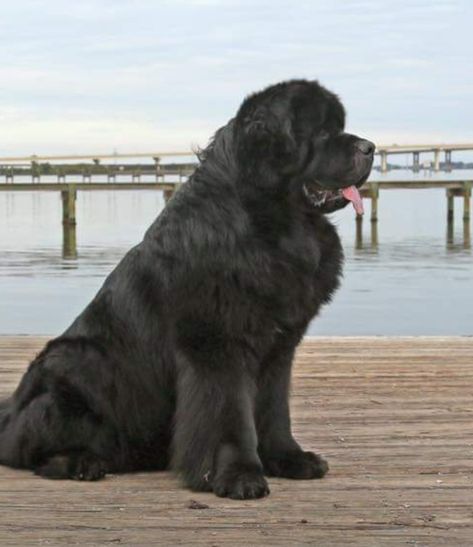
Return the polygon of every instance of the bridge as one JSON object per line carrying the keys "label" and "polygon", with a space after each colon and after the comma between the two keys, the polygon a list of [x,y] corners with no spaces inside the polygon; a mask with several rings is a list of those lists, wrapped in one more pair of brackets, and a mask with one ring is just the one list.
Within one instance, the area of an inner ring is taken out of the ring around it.
{"label": "bridge", "polygon": [[[120,178],[122,182],[124,177],[140,183],[142,177],[153,178],[156,182],[163,181],[168,176],[178,176],[180,181],[191,174],[197,165],[195,151],[168,151],[134,152],[128,153],[64,155],[44,155],[12,156],[0,157],[0,177],[5,177],[5,183],[14,183],[15,179],[29,177],[33,183],[44,182],[45,177],[50,183],[54,177],[58,183],[66,182],[66,179],[72,177],[74,181],[92,182],[93,178],[104,176],[108,182],[115,182]],[[175,162],[164,165],[160,160],[167,159],[189,158],[187,162]]]}
{"label": "bridge", "polygon": [[433,164],[435,171],[440,171],[440,156],[442,152],[445,154],[445,163],[448,167],[451,163],[452,151],[473,151],[473,143],[441,144],[431,144],[397,145],[399,144],[385,145],[378,145],[376,149],[376,154],[380,156],[381,162],[381,171],[385,173],[388,169],[388,164],[387,160],[388,154],[413,154],[413,169],[417,171],[420,167],[420,153],[434,153],[434,160]]}
{"label": "bridge", "polygon": [[0,157],[0,164],[21,163],[25,164],[32,163],[56,161],[61,161],[68,162],[73,161],[77,162],[88,161],[92,161],[98,163],[103,160],[116,160],[140,158],[151,158],[157,162],[164,157],[184,157],[195,156],[195,152],[189,151],[167,151],[165,152],[149,152],[113,153],[109,154],[105,153],[95,154],[69,155],[39,155]]}
{"label": "bridge", "polygon": [[[159,171],[161,159],[168,158],[196,157],[196,152],[189,150],[179,150],[177,151],[163,151],[116,153],[97,153],[73,155],[44,155],[12,156],[0,157],[0,168],[10,168],[11,172],[15,168],[30,166],[37,169],[41,162],[60,162],[67,163],[90,162],[96,166],[107,160],[119,161],[126,160],[141,160],[148,157]],[[420,170],[420,153],[434,153],[433,169],[440,172],[441,161],[440,163],[441,153],[445,153],[445,165],[448,170],[451,163],[453,151],[473,151],[473,143],[428,143],[426,144],[401,144],[377,145],[376,153],[380,158],[381,171],[385,173],[388,169],[388,155],[403,154],[413,154],[413,170]]]}

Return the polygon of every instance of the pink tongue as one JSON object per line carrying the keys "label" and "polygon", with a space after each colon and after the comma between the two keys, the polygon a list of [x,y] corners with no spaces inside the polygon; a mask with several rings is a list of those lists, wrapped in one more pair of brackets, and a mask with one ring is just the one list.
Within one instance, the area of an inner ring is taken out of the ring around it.
{"label": "pink tongue", "polygon": [[354,208],[357,214],[362,215],[364,212],[362,198],[356,186],[352,186],[342,189],[342,193],[345,198],[353,203]]}

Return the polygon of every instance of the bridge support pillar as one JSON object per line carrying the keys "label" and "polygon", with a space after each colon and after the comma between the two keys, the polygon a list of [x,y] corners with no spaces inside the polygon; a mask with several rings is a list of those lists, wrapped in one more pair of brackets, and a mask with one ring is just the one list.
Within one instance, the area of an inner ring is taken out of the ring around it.
{"label": "bridge support pillar", "polygon": [[68,185],[67,189],[61,191],[63,211],[63,258],[77,258],[76,230],[76,203],[77,193],[75,187],[72,185]]}
{"label": "bridge support pillar", "polygon": [[452,169],[451,162],[451,158],[452,154],[451,150],[446,150],[445,153],[445,166],[446,170],[450,170]]}
{"label": "bridge support pillar", "polygon": [[387,157],[387,153],[386,151],[382,151],[380,152],[381,164],[381,172],[387,172],[388,168]]}
{"label": "bridge support pillar", "polygon": [[413,169],[414,171],[418,171],[420,168],[420,153],[418,152],[413,152]]}
{"label": "bridge support pillar", "polygon": [[31,164],[32,182],[35,183],[35,182],[39,183],[40,181],[40,176],[41,172],[39,164],[35,161],[32,161]]}
{"label": "bridge support pillar", "polygon": [[437,173],[440,169],[440,151],[439,149],[435,149],[434,152],[434,169]]}
{"label": "bridge support pillar", "polygon": [[154,157],[153,159],[155,163],[155,166],[156,180],[159,180],[159,177],[162,176],[160,172],[161,171],[161,167],[160,162],[161,158],[159,157]]}

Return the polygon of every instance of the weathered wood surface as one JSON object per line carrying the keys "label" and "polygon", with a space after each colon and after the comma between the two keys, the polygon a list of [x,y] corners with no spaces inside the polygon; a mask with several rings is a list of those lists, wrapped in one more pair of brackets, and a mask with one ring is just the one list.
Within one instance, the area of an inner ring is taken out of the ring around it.
{"label": "weathered wood surface", "polygon": [[[294,481],[270,479],[271,496],[263,500],[238,502],[186,491],[170,473],[144,473],[110,477],[99,483],[47,481],[29,473],[0,467],[0,545],[55,545],[82,544],[246,546],[266,545],[277,546],[311,545],[322,546],[352,545],[367,546],[432,545],[473,546],[473,338],[322,338],[306,340],[298,352],[292,398],[294,430],[304,447],[318,450],[330,459],[331,473],[321,481]],[[13,390],[28,361],[45,340],[29,337],[0,337],[0,392],[5,395]],[[189,508],[191,500],[206,504],[208,508]]]}

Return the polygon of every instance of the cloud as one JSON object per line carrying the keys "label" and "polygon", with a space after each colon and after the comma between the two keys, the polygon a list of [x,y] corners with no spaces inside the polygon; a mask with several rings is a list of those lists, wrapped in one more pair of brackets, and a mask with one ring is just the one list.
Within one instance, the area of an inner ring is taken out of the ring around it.
{"label": "cloud", "polygon": [[232,116],[245,94],[276,81],[293,77],[315,78],[336,91],[347,104],[350,125],[361,129],[379,131],[387,138],[414,135],[444,135],[443,140],[461,140],[471,135],[473,74],[468,69],[473,42],[469,24],[473,10],[468,0],[388,0],[384,1],[354,0],[343,2],[302,0],[289,4],[280,0],[186,0],[166,1],[88,0],[72,4],[57,0],[18,0],[3,7],[0,34],[4,43],[0,73],[0,119],[3,125],[0,140],[0,149],[19,147],[25,152],[48,151],[99,144],[107,138],[112,146],[145,146],[148,141],[160,140],[165,130],[169,144],[186,147],[190,141],[201,140]]}
{"label": "cloud", "polygon": [[171,123],[155,123],[143,120],[135,120],[129,117],[108,117],[80,116],[78,112],[66,119],[51,117],[42,118],[20,117],[17,112],[0,110],[0,119],[2,126],[7,128],[9,142],[1,148],[0,156],[15,155],[45,154],[53,151],[59,153],[84,153],[102,152],[107,153],[116,150],[124,152],[137,151],[187,151],[198,145],[205,145],[215,130],[199,120],[183,120]]}

